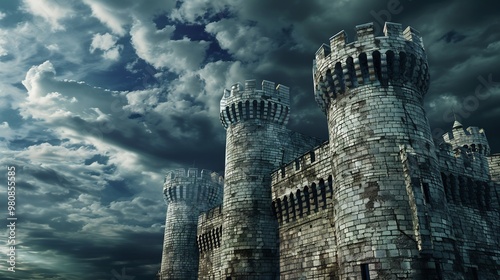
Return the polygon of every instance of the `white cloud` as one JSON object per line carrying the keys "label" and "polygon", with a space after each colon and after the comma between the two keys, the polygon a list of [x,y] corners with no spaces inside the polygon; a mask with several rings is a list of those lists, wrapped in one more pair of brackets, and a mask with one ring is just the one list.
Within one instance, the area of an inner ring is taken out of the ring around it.
{"label": "white cloud", "polygon": [[84,3],[91,7],[92,15],[112,30],[113,33],[120,36],[124,36],[127,32],[127,27],[131,25],[134,20],[138,20],[151,21],[156,16],[165,11],[167,11],[174,7],[176,3],[175,1],[137,1],[133,0],[111,1],[89,0],[84,0]]}
{"label": "white cloud", "polygon": [[[126,25],[130,19],[129,15],[124,13],[120,13],[120,10],[113,10],[112,7],[106,6],[106,4],[93,0],[85,0],[84,3],[90,6],[92,11],[92,15],[106,25],[116,34],[122,36],[126,34],[126,31],[124,25]],[[128,1],[124,1],[125,3]]]}
{"label": "white cloud", "polygon": [[23,9],[27,12],[31,14],[42,18],[49,23],[53,31],[65,30],[65,27],[59,22],[66,18],[74,16],[74,11],[70,8],[68,4],[63,1],[43,0],[23,0]]}
{"label": "white cloud", "polygon": [[144,90],[129,92],[126,96],[128,103],[129,104],[124,107],[132,112],[140,114],[144,114],[153,108],[158,105],[159,99],[159,89],[147,89],[149,90]]}
{"label": "white cloud", "polygon": [[275,50],[278,46],[276,41],[268,37],[260,30],[258,26],[250,26],[247,24],[234,19],[224,19],[217,22],[213,22],[206,25],[206,31],[214,35],[221,47],[233,55],[236,59],[244,61],[254,61],[258,60],[267,54]]}
{"label": "white cloud", "polygon": [[199,0],[193,0],[191,1],[182,1],[180,6],[177,8],[172,10],[170,17],[176,20],[192,23],[199,23],[205,17],[212,16],[223,11],[227,6],[225,2],[228,1],[221,1]]}
{"label": "white cloud", "polygon": [[205,57],[206,50],[210,42],[204,41],[192,41],[188,38],[184,38],[179,40],[171,40],[175,27],[173,26],[166,26],[158,31],[152,22],[147,23],[136,20],[130,31],[132,42],[138,56],[157,68],[166,68],[177,73],[198,69]]}
{"label": "white cloud", "polygon": [[97,50],[102,50],[103,52],[102,56],[107,59],[115,61],[119,59],[120,55],[120,50],[123,49],[123,45],[116,45],[118,38],[108,33],[103,34],[94,34],[89,51],[93,53]]}
{"label": "white cloud", "polygon": [[122,105],[115,106],[124,102],[123,98],[117,93],[89,86],[84,83],[73,81],[63,81],[55,79],[56,71],[50,61],[46,61],[40,65],[31,67],[22,83],[28,91],[28,95],[24,103],[20,104],[21,115],[25,118],[31,117],[38,119],[42,119],[49,122],[59,120],[62,118],[75,117],[90,121],[95,121],[99,116],[93,108],[98,108],[106,114],[121,111]]}
{"label": "white cloud", "polygon": [[51,44],[44,46],[49,50],[53,52],[61,51],[60,50],[60,49],[58,45],[59,44]]}
{"label": "white cloud", "polygon": [[110,49],[114,47],[117,41],[116,37],[108,33],[104,33],[106,34],[94,34],[93,38],[91,43],[90,50],[91,53],[98,49],[105,51]]}

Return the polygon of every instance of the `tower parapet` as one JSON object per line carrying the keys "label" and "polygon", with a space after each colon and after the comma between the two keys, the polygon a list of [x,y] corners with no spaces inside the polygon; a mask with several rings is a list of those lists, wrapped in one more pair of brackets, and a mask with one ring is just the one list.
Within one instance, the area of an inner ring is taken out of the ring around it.
{"label": "tower parapet", "polygon": [[233,85],[231,90],[225,90],[221,101],[220,116],[222,124],[226,130],[226,144],[225,177],[223,209],[223,221],[221,251],[221,279],[262,279],[269,280],[278,278],[279,270],[278,225],[270,206],[272,202],[271,187],[271,172],[278,167],[284,156],[284,150],[290,142],[289,134],[285,126],[288,120],[289,110],[289,88],[282,85],[275,86],[274,82],[262,81],[262,89],[255,89],[255,80],[247,80],[244,88],[238,84]]}
{"label": "tower parapet", "polygon": [[181,169],[173,170],[168,172],[165,178],[163,191],[165,199],[168,205],[167,211],[161,269],[160,271],[161,279],[197,279],[199,261],[199,251],[197,247],[197,224],[200,213],[209,209],[216,205],[221,203],[223,187],[223,178],[216,173],[205,170],[199,171],[193,168],[187,170]]}
{"label": "tower parapet", "polygon": [[466,130],[461,123],[455,120],[452,130],[446,133],[442,136],[445,143],[451,144],[453,150],[460,148],[465,149],[466,152],[471,153],[477,153],[481,154],[485,156],[489,156],[490,152],[490,148],[485,134],[484,129],[476,127],[468,127]]}
{"label": "tower parapet", "polygon": [[179,169],[168,171],[164,181],[164,195],[166,200],[170,203],[178,202],[183,200],[203,209],[199,211],[205,211],[211,208],[221,201],[222,197],[222,193],[223,177],[216,173],[208,170],[201,170],[201,172],[194,168],[189,168],[186,173],[186,169]]}
{"label": "tower parapet", "polygon": [[235,123],[250,119],[257,119],[270,120],[282,124],[288,123],[290,101],[289,92],[289,88],[279,83],[276,87],[274,82],[263,80],[261,89],[256,89],[256,84],[255,80],[246,80],[244,87],[237,83],[232,86],[230,90],[224,88],[224,94],[220,103],[220,118],[224,127],[227,128],[229,124]]}
{"label": "tower parapet", "polygon": [[345,31],[340,32],[330,38],[330,45],[323,44],[316,53],[313,69],[314,88],[316,101],[325,113],[332,100],[348,95],[350,90],[365,85],[397,86],[402,87],[412,87],[422,95],[426,93],[429,85],[429,74],[427,60],[419,32],[408,26],[403,32],[401,24],[386,22],[384,29],[384,36],[375,37],[373,22],[356,26],[357,41],[348,43]]}
{"label": "tower parapet", "polygon": [[[315,99],[327,117],[333,181],[334,223],[336,232],[339,274],[341,279],[359,278],[360,273],[374,275],[382,279],[389,275],[404,275],[416,279],[424,274],[429,278],[440,277],[437,269],[423,271],[420,267],[429,267],[440,260],[442,254],[451,254],[454,242],[453,237],[441,237],[438,233],[451,231],[451,222],[444,204],[445,196],[431,132],[423,107],[423,97],[427,91],[429,82],[427,59],[420,36],[411,26],[403,31],[400,24],[385,23],[384,36],[375,37],[372,23],[356,26],[357,41],[348,44],[346,34],[343,30],[330,38],[330,46],[322,45],[316,54],[313,68]],[[432,243],[432,247],[426,246],[416,247],[414,241],[402,232],[412,232],[425,237],[424,245]],[[397,158],[401,145],[411,151],[411,161],[404,162]],[[397,255],[402,250],[419,257],[410,263]],[[431,226],[426,226],[429,204],[433,207]],[[454,278],[452,269],[447,268],[442,271],[445,278]],[[422,192],[424,188],[425,200],[420,199]],[[407,181],[401,174],[407,175]],[[357,216],[357,223],[352,222]],[[378,225],[376,229],[370,225]]]}

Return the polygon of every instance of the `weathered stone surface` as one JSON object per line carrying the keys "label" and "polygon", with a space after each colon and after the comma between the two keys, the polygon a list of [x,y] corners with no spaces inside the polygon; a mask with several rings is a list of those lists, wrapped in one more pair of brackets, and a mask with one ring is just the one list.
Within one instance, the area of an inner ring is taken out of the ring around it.
{"label": "weathered stone surface", "polygon": [[218,174],[205,170],[200,172],[196,169],[191,169],[187,170],[179,169],[168,173],[165,178],[163,193],[168,206],[167,210],[164,242],[160,275],[161,279],[177,279],[181,280],[193,279],[197,279],[198,265],[197,231],[198,219],[201,212],[207,210],[217,204],[221,204],[223,179]]}
{"label": "weathered stone surface", "polygon": [[[442,138],[442,143],[434,143],[423,107],[423,98],[429,85],[427,60],[420,34],[410,26],[404,30],[400,24],[386,23],[383,36],[375,38],[372,23],[356,26],[357,41],[348,43],[345,31],[337,33],[316,52],[314,64],[314,90],[316,101],[328,118],[329,141],[323,142],[288,130],[285,126],[289,116],[289,88],[265,80],[259,90],[253,80],[246,81],[244,86],[237,84],[225,91],[221,102],[220,119],[227,131],[226,144],[226,162],[223,203],[197,216],[191,215],[185,203],[168,207],[165,243],[164,260],[171,276],[175,269],[191,270],[188,280],[193,277],[192,269],[198,269],[198,279],[454,279],[500,279],[500,154],[492,155],[484,131],[476,127],[465,128],[458,121]],[[172,225],[190,225],[181,237]],[[179,252],[180,248],[190,248],[190,255]],[[173,189],[167,194],[179,197]]]}

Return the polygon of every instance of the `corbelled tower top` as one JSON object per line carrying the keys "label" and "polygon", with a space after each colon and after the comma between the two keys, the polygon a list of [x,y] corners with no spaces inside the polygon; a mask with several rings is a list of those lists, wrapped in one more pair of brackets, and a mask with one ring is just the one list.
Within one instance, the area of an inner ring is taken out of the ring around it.
{"label": "corbelled tower top", "polygon": [[468,127],[466,130],[459,121],[455,121],[452,130],[446,133],[442,136],[445,143],[451,144],[453,150],[460,148],[464,149],[468,152],[476,152],[486,156],[490,156],[490,148],[484,131],[482,128],[474,127]]}
{"label": "corbelled tower top", "polygon": [[350,89],[365,85],[369,85],[409,87],[414,89],[422,95],[427,92],[429,80],[428,64],[421,37],[415,29],[408,27],[403,31],[401,24],[386,22],[384,29],[384,36],[375,37],[373,23],[369,23],[356,26],[357,41],[348,43],[345,31],[340,32],[330,38],[330,45],[323,44],[316,53],[313,68],[313,75],[316,101],[325,113],[332,100],[348,95]]}
{"label": "corbelled tower top", "polygon": [[[183,200],[192,202],[196,205],[204,205],[209,208],[221,202],[223,189],[223,178],[217,173],[202,169],[200,173],[197,168],[191,168],[187,170],[183,169],[172,170],[168,172],[165,178],[163,191],[165,198],[169,203]],[[200,211],[206,210],[205,208]]]}
{"label": "corbelled tower top", "polygon": [[255,80],[246,80],[243,88],[239,83],[232,85],[231,90],[225,89],[220,104],[220,118],[222,123],[225,128],[232,124],[251,119],[259,119],[272,121],[281,124],[285,124],[288,122],[290,107],[290,103],[289,88],[279,83],[276,87],[274,82],[263,80],[261,89],[256,89],[256,84]]}

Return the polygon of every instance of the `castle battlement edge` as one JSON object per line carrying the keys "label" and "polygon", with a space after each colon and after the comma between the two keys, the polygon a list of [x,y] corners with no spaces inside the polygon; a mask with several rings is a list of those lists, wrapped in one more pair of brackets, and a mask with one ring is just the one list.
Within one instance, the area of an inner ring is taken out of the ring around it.
{"label": "castle battlement edge", "polygon": [[162,263],[157,279],[221,279],[225,280],[328,279],[346,280],[399,279],[446,279],[453,280],[500,279],[500,154],[492,155],[484,130],[474,126],[466,128],[457,120],[438,142],[433,137],[423,106],[423,99],[429,87],[429,68],[422,38],[416,29],[387,21],[382,36],[375,36],[372,22],[356,26],[356,40],[350,43],[344,30],[338,33],[317,50],[313,64],[314,98],[326,116],[329,140],[323,141],[292,131],[286,127],[290,114],[290,91],[288,87],[264,80],[259,89],[254,79],[225,89],[220,104],[220,120],[226,131],[226,143],[224,179],[218,174],[194,169],[170,171],[164,181],[164,196],[168,205]]}

